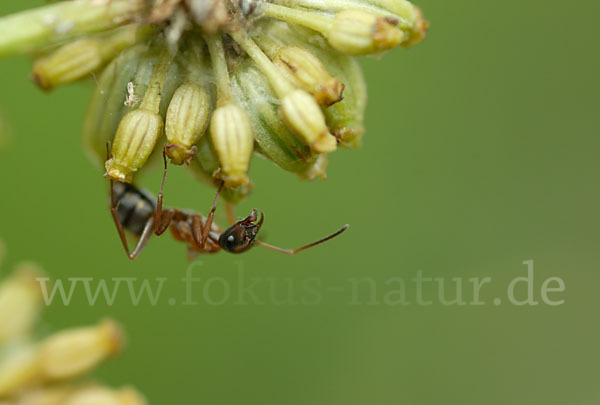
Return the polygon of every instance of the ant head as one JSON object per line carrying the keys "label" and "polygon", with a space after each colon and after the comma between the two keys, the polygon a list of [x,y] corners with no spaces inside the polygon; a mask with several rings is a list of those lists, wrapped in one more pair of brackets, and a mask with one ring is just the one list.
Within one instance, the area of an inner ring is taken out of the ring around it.
{"label": "ant head", "polygon": [[241,253],[246,251],[254,245],[256,237],[263,223],[264,215],[261,211],[261,218],[257,223],[258,215],[257,210],[252,210],[249,216],[233,225],[224,231],[219,238],[219,244],[221,248],[231,253]]}

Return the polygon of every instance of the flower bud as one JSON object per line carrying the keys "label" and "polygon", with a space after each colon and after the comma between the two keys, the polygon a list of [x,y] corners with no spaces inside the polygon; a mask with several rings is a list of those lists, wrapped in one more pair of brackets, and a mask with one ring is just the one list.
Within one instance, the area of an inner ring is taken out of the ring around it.
{"label": "flower bud", "polygon": [[385,17],[358,10],[346,10],[338,13],[334,16],[332,24],[326,36],[332,46],[336,49],[342,52],[354,55],[359,55],[375,53],[394,48],[403,40],[404,34],[402,30],[398,27],[398,20],[391,17]]}
{"label": "flower bud", "polygon": [[235,104],[228,104],[216,109],[212,115],[211,124],[211,139],[220,162],[221,174],[226,186],[231,187],[244,184],[248,184],[249,180],[247,175],[253,148],[254,139],[249,119],[246,113],[242,108]]}
{"label": "flower bud", "polygon": [[3,358],[0,364],[0,398],[6,397],[38,380],[40,376],[40,367],[37,347],[32,344],[26,343],[10,348],[12,349],[7,356]]}
{"label": "flower bud", "polygon": [[331,152],[335,150],[337,145],[336,140],[329,132],[322,111],[312,96],[303,90],[298,89],[293,91],[283,98],[281,104],[281,113],[284,120],[289,127],[294,132],[305,142],[309,145],[314,152],[319,153]]}
{"label": "flower bud", "polygon": [[77,41],[66,45],[47,57],[39,60],[34,64],[32,76],[33,80],[39,87],[46,91],[52,90],[53,88],[79,79],[101,67],[103,63],[101,44],[99,40],[88,39]]}
{"label": "flower bud", "polygon": [[63,46],[48,56],[40,59],[35,62],[33,69],[32,77],[35,83],[44,90],[48,91],[58,86],[76,81],[92,73],[100,68],[109,60],[115,57],[119,51],[135,43],[137,27],[127,27],[106,38],[82,39]]}
{"label": "flower bud", "polygon": [[134,173],[142,167],[150,156],[154,149],[157,142],[163,131],[163,121],[160,115],[142,109],[127,112],[121,121],[117,130],[112,148],[112,153],[113,157],[107,161],[105,165],[107,173],[107,176],[121,182],[132,183]]}
{"label": "flower bud", "polygon": [[35,278],[41,274],[41,270],[35,264],[29,263],[25,263],[18,266],[18,271],[0,286],[0,317],[2,324],[0,328],[0,344],[28,333],[37,319],[39,315],[41,304],[41,289]]}
{"label": "flower bud", "polygon": [[[197,144],[197,151],[190,164],[187,168],[194,178],[203,183],[218,188],[222,180],[218,179],[220,168],[219,160],[212,144],[210,136],[203,136]],[[221,192],[221,196],[228,202],[235,205],[245,198],[252,192],[253,188],[252,182],[240,185],[235,187],[224,187]]]}
{"label": "flower bud", "polygon": [[318,103],[325,106],[329,106],[343,99],[344,84],[330,74],[323,65],[323,64],[314,54],[303,48],[292,46],[286,46],[279,49],[273,61],[275,65],[279,68],[286,78],[296,86],[301,88],[313,95]]}
{"label": "flower bud", "polygon": [[146,69],[145,45],[138,45],[124,51],[105,68],[99,76],[84,119],[84,144],[86,151],[91,159],[103,167],[106,160],[106,145],[108,141],[113,141],[117,129],[122,118],[130,109],[124,103],[126,96],[130,96],[127,91],[130,86],[135,92],[132,97],[137,97],[136,93],[143,95],[147,83],[150,79],[152,69]]}
{"label": "flower bud", "polygon": [[56,334],[48,338],[40,344],[39,361],[41,373],[46,380],[53,380],[69,378],[85,373],[107,358],[118,352],[122,345],[122,336],[120,327],[112,321],[103,321],[97,326],[67,330]]}
{"label": "flower bud", "polygon": [[[146,162],[154,150],[155,146],[163,131],[163,119],[160,113],[162,104],[166,104],[167,95],[165,91],[166,85],[173,58],[168,49],[163,48],[156,64],[153,69],[149,84],[138,110],[128,112],[122,119],[117,130],[112,147],[112,156],[105,164],[106,176],[121,182],[131,183],[134,175]],[[141,65],[138,71],[143,70]]]}
{"label": "flower bud", "polygon": [[177,89],[169,105],[166,117],[165,128],[166,135],[169,142],[167,146],[167,154],[173,164],[180,165],[184,163],[188,164],[195,152],[195,145],[203,134],[208,123],[210,109],[211,105],[209,95],[203,86],[190,82],[186,82]]}

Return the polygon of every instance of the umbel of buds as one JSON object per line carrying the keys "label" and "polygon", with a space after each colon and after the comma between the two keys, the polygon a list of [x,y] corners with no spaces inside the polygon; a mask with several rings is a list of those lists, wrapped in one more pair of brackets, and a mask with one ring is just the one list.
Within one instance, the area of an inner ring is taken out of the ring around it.
{"label": "umbel of buds", "polygon": [[[424,39],[428,26],[419,8],[406,0],[156,0],[66,0],[0,19],[0,57],[20,53],[33,53],[36,57],[32,78],[45,91],[94,76],[97,80],[85,120],[84,131],[87,149],[94,160],[102,164],[107,177],[122,182],[133,182],[155,152],[164,150],[173,165],[187,165],[196,176],[216,185],[224,183],[224,197],[235,203],[252,189],[249,174],[253,154],[259,154],[302,179],[326,178],[327,154],[341,148],[355,148],[361,145],[366,97],[366,87],[355,55],[379,55],[399,46],[405,48],[416,44]],[[113,145],[107,157],[106,143]]]}
{"label": "umbel of buds", "polygon": [[[39,281],[43,271],[34,263],[20,263],[11,275],[0,283],[0,318],[2,322],[0,329],[0,404],[80,405],[85,404],[146,405],[144,397],[135,390],[129,387],[114,389],[97,384],[82,383],[79,378],[119,352],[123,343],[121,328],[114,321],[105,320],[91,326],[68,329],[51,334],[39,341],[35,341],[32,336],[43,302],[42,290]],[[4,246],[0,240],[0,265],[4,255]]]}

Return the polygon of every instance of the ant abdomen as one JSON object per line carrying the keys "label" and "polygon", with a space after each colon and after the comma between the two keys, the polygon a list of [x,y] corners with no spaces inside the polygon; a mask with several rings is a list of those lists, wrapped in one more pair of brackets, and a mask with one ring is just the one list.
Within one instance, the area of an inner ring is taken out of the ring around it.
{"label": "ant abdomen", "polygon": [[114,182],[113,189],[115,201],[117,205],[117,213],[118,219],[122,226],[136,236],[141,236],[146,225],[149,219],[153,216],[156,209],[156,202],[149,193],[130,184]]}

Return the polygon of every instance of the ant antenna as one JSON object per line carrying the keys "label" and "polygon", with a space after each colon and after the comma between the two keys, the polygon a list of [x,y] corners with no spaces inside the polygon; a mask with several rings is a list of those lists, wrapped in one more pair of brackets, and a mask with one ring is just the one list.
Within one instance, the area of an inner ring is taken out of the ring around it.
{"label": "ant antenna", "polygon": [[347,224],[341,228],[341,229],[330,235],[324,238],[317,241],[293,250],[280,248],[266,243],[256,239],[256,243],[262,246],[275,251],[290,255],[293,255],[302,251],[320,244],[325,242],[339,235],[345,231],[349,228],[349,224]]}

